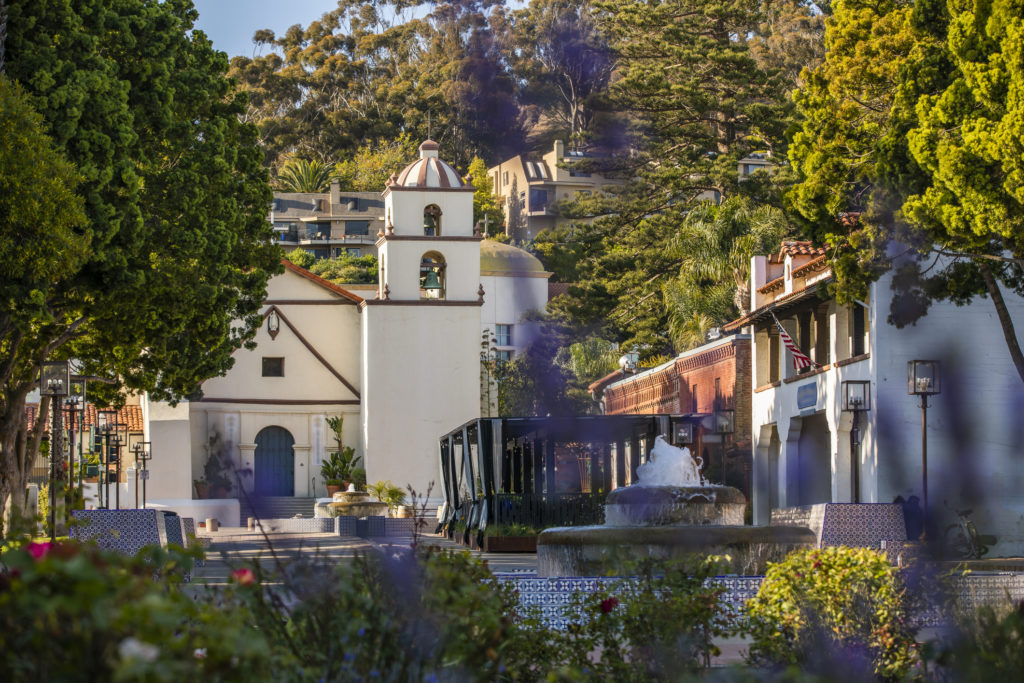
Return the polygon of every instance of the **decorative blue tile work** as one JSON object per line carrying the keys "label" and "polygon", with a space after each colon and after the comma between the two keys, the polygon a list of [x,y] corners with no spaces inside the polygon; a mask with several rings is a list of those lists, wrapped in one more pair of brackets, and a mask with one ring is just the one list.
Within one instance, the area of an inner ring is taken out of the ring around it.
{"label": "decorative blue tile work", "polygon": [[379,537],[386,536],[385,517],[381,516],[369,516],[364,519],[360,519],[357,523],[357,536],[364,538]]}
{"label": "decorative blue tile work", "polygon": [[103,549],[134,555],[145,545],[159,545],[166,548],[167,536],[163,514],[157,510],[145,509],[143,510],[77,510],[72,512],[72,517],[80,523],[72,526],[70,534],[72,539],[84,541],[94,541]]}
{"label": "decorative blue tile work", "polygon": [[859,547],[880,549],[882,540],[899,541],[906,541],[906,530],[902,505],[884,503],[872,504],[844,504],[828,503],[825,507],[820,547],[838,546]]}
{"label": "decorative blue tile work", "polygon": [[[188,548],[199,544],[196,535],[196,529],[194,519],[190,517],[179,517],[181,522],[182,536]],[[195,567],[201,567],[205,566],[205,559],[197,559],[193,561]]]}
{"label": "decorative blue tile work", "polygon": [[771,526],[802,526],[810,528],[816,535],[819,547],[840,546],[881,548],[881,541],[906,541],[906,531],[902,506],[888,503],[862,504],[838,503],[820,504],[772,510]]}
{"label": "decorative blue tile work", "polygon": [[184,539],[181,527],[180,517],[173,513],[161,512],[164,516],[165,529],[166,533],[167,543],[185,547]]}
{"label": "decorative blue tile work", "polygon": [[[616,583],[632,579],[582,577],[544,578],[525,572],[495,574],[498,580],[513,586],[523,608],[538,608],[542,621],[550,628],[566,629],[575,615],[569,610],[574,592],[593,593],[606,588],[613,591]],[[997,605],[1024,600],[1024,573],[975,573],[959,576],[953,581],[959,607],[966,610],[974,610],[983,605]],[[747,601],[756,595],[764,578],[759,576],[724,576],[707,580],[722,585],[727,589],[722,598],[735,612],[741,613]],[[914,617],[914,621],[920,626],[937,626],[943,624],[943,617],[935,606]]]}
{"label": "decorative blue tile work", "polygon": [[339,516],[334,519],[335,523],[335,531],[339,536],[356,537],[357,535],[357,524],[358,518],[354,516]]}
{"label": "decorative blue tile work", "polygon": [[416,519],[412,518],[385,518],[385,536],[413,537],[416,526]]}
{"label": "decorative blue tile work", "polygon": [[[538,609],[543,622],[550,628],[566,629],[576,615],[570,610],[574,592],[593,593],[603,590],[614,591],[617,584],[634,580],[630,578],[584,577],[541,577],[518,572],[495,574],[498,579],[513,586],[523,607]],[[755,596],[763,577],[730,577],[709,578],[708,583],[718,583],[725,586],[726,591],[721,599],[734,610],[740,611],[749,599]]]}

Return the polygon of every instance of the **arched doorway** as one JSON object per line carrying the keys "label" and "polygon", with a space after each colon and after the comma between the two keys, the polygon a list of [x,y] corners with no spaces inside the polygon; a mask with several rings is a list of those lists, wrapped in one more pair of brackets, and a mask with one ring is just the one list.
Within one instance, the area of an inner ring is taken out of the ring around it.
{"label": "arched doorway", "polygon": [[294,438],[287,430],[276,426],[271,426],[263,429],[258,433],[255,440],[256,446],[254,457],[254,487],[256,495],[271,496],[294,496],[294,455],[293,450]]}

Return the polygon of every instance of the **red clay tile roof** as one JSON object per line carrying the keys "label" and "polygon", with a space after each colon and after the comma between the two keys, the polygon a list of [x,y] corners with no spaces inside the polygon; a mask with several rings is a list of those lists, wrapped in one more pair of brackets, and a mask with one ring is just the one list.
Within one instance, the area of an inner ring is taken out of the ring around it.
{"label": "red clay tile roof", "polygon": [[811,274],[825,269],[829,267],[826,254],[822,254],[792,271],[791,276],[795,278],[806,277]]}
{"label": "red clay tile roof", "polygon": [[789,255],[819,255],[827,253],[825,248],[814,247],[810,241],[783,241],[779,254],[780,256]]}
{"label": "red clay tile roof", "polygon": [[[131,433],[140,433],[144,431],[142,411],[140,405],[126,405],[118,411],[117,423],[127,425],[127,431]],[[97,423],[97,407],[92,404],[86,404],[83,420],[83,426],[88,429]],[[30,403],[25,406],[26,421],[31,425],[36,419],[39,404]],[[49,420],[46,420],[45,433],[49,434]],[[63,419],[67,419],[66,411]]]}
{"label": "red clay tile roof", "polygon": [[589,391],[594,392],[604,391],[602,390],[610,384],[624,378],[626,374],[620,369],[618,369],[597,380],[588,386]]}
{"label": "red clay tile roof", "polygon": [[282,258],[281,262],[287,269],[316,284],[357,304],[363,301],[363,298],[321,277],[314,274],[309,271],[294,264],[289,260]]}

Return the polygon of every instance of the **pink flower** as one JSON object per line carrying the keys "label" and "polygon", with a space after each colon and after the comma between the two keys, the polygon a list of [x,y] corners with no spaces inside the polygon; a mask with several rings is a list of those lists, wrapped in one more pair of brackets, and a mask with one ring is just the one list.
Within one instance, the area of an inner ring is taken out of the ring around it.
{"label": "pink flower", "polygon": [[231,577],[233,580],[241,585],[250,585],[256,582],[255,576],[251,570],[247,568],[244,568],[235,570],[231,573]]}
{"label": "pink flower", "polygon": [[611,597],[601,601],[600,608],[603,613],[610,613],[617,605],[618,607],[619,602],[616,597]]}
{"label": "pink flower", "polygon": [[29,554],[37,561],[42,559],[51,551],[53,544],[49,542],[44,542],[40,543],[36,542],[31,542],[27,547]]}

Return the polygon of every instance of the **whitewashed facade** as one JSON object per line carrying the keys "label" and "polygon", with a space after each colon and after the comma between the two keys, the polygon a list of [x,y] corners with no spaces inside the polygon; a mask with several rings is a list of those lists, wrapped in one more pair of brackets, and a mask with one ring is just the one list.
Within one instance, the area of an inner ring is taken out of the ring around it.
{"label": "whitewashed facade", "polygon": [[[778,254],[755,257],[752,262],[752,313],[726,327],[753,331],[752,416],[754,447],[754,523],[767,524],[771,509],[827,502],[892,502],[896,496],[922,496],[922,414],[920,396],[908,395],[907,365],[910,360],[939,360],[942,392],[927,399],[928,508],[941,527],[955,520],[954,509],[971,508],[978,531],[998,536],[992,555],[1018,555],[1024,548],[1024,388],[1012,364],[992,301],[980,298],[964,307],[937,301],[916,324],[899,330],[887,322],[891,300],[890,274],[871,286],[867,301],[842,307],[823,292],[832,275],[824,254],[805,243],[786,243]],[[855,449],[850,442],[853,413],[842,410],[842,382],[848,380],[870,381],[871,409],[860,416],[861,443]],[[822,366],[802,372],[794,370],[791,353],[780,343],[772,312],[804,352]],[[1003,293],[1013,319],[1024,326],[1024,301],[1008,292]]]}

